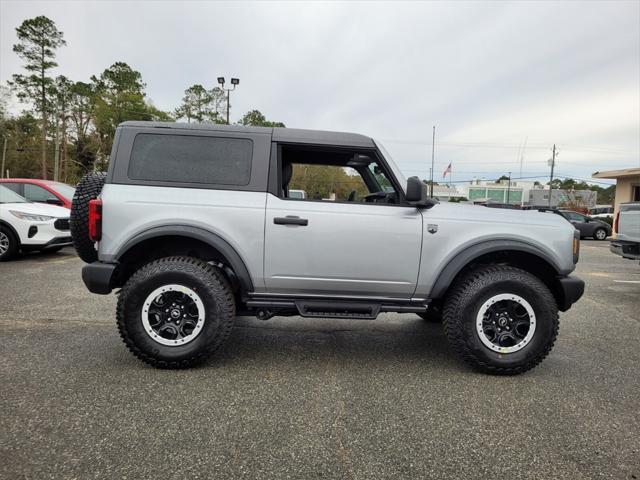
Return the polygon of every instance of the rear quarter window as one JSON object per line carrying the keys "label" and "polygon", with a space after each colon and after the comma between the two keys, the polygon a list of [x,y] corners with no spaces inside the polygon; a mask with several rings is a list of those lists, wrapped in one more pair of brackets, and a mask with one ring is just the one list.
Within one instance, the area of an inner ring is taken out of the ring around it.
{"label": "rear quarter window", "polygon": [[185,135],[155,134],[144,134],[140,133],[135,138],[128,168],[128,177],[133,180],[244,186],[250,184],[253,142],[248,139]]}

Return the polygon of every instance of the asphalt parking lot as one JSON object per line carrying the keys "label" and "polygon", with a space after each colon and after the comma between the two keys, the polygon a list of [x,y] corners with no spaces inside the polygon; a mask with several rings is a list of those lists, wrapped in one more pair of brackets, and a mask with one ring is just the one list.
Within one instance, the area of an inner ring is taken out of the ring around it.
{"label": "asphalt parking lot", "polygon": [[116,297],[89,295],[80,279],[81,262],[68,248],[57,254],[34,254],[0,265],[0,378],[0,479],[91,478],[234,478],[329,478],[352,479],[403,478],[597,478],[640,479],[640,266],[608,252],[608,242],[583,241],[578,274],[588,282],[585,298],[561,317],[560,335],[552,354],[535,370],[517,377],[492,377],[472,372],[453,355],[439,325],[426,323],[414,315],[385,314],[374,322],[278,318],[266,322],[240,317],[228,345],[203,367],[184,371],[166,371],[149,368],[127,352],[116,331],[114,316]]}

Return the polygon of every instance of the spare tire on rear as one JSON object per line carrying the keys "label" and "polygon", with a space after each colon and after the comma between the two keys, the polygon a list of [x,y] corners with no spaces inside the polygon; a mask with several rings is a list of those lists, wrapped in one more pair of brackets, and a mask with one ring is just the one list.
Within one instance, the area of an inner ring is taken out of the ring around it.
{"label": "spare tire on rear", "polygon": [[87,263],[97,261],[98,255],[94,243],[89,236],[89,202],[98,197],[106,180],[106,173],[102,172],[91,172],[84,176],[76,188],[72,203],[70,218],[70,230],[74,246],[80,258]]}

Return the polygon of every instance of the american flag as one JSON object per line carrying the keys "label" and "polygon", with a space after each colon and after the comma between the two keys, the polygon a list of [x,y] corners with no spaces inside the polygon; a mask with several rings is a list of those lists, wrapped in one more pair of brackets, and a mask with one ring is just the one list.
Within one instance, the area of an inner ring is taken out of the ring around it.
{"label": "american flag", "polygon": [[451,162],[445,170],[444,170],[443,174],[443,178],[445,178],[448,172],[450,175],[452,171],[452,166]]}

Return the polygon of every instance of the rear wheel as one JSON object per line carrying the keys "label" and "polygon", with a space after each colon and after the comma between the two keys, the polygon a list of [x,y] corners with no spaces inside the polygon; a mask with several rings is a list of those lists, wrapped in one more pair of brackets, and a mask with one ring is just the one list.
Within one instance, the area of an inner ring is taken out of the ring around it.
{"label": "rear wheel", "polygon": [[17,238],[12,231],[8,228],[0,225],[0,261],[8,260],[16,255],[18,251],[19,247],[19,243]]}
{"label": "rear wheel", "polygon": [[446,300],[443,313],[445,333],[454,350],[469,364],[478,370],[488,373],[505,375],[522,373],[534,367],[544,359],[553,347],[559,327],[557,304],[549,289],[535,276],[518,268],[507,266],[484,267],[471,272],[457,283]]}
{"label": "rear wheel", "polygon": [[127,282],[120,293],[117,310],[117,322],[120,333],[126,345],[133,354],[147,363],[160,368],[186,368],[202,362],[222,345],[229,336],[235,318],[235,303],[231,289],[227,281],[215,268],[200,260],[188,257],[167,257],[152,262],[139,269]]}
{"label": "rear wheel", "polygon": [[593,237],[594,239],[599,240],[601,241],[606,239],[607,238],[607,234],[606,230],[602,228],[599,228],[595,230]]}

